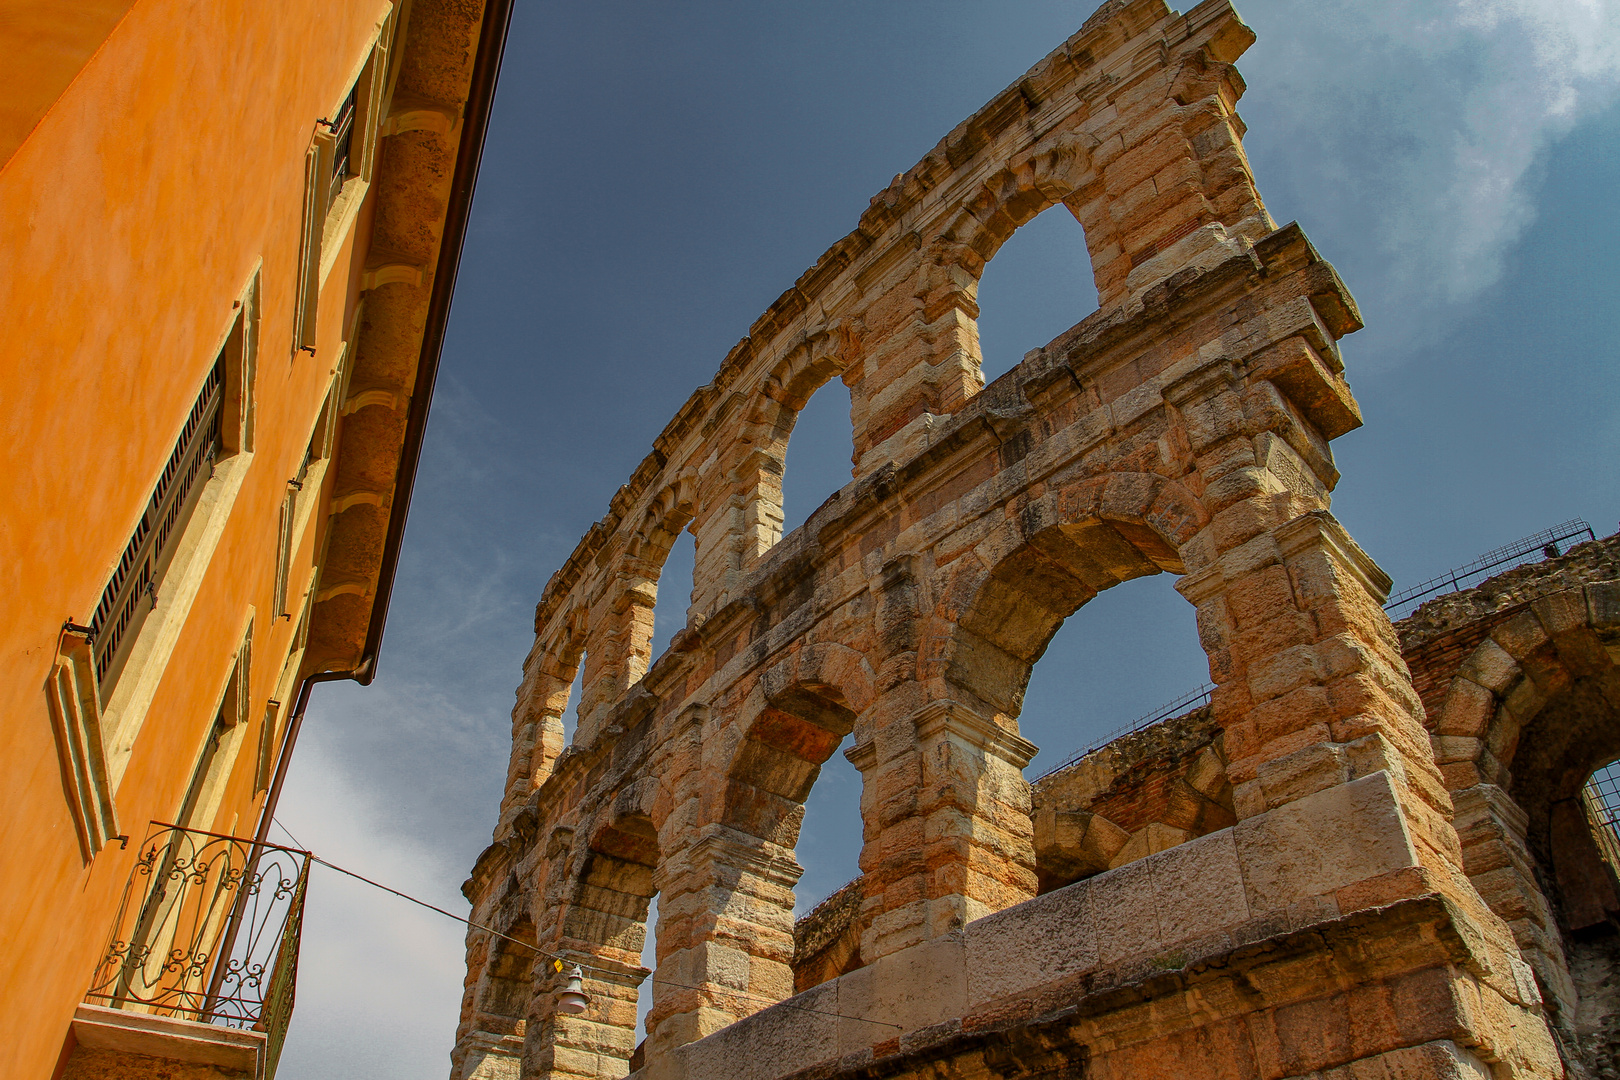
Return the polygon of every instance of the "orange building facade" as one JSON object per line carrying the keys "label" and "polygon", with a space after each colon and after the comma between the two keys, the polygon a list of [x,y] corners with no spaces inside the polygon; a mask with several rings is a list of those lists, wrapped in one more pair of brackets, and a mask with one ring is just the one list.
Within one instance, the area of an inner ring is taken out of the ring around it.
{"label": "orange building facade", "polygon": [[4,7],[0,43],[11,73],[0,107],[0,409],[0,759],[0,1076],[271,1075],[290,1006],[306,857],[266,845],[272,809],[313,683],[373,677],[511,0],[284,0],[278,3],[56,0]]}

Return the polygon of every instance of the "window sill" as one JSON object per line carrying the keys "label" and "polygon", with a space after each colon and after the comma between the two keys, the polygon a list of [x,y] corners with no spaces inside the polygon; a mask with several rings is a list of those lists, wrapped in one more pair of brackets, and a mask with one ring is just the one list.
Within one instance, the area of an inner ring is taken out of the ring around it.
{"label": "window sill", "polygon": [[107,738],[105,759],[109,789],[116,795],[136,740],[175,649],[252,460],[252,453],[238,453],[217,462],[160,586],[158,602],[142,626],[125,666],[102,711],[102,729]]}
{"label": "window sill", "polygon": [[322,230],[321,255],[318,279],[318,288],[323,289],[347,237],[353,227],[370,186],[366,180],[356,177],[346,182],[327,214]]}

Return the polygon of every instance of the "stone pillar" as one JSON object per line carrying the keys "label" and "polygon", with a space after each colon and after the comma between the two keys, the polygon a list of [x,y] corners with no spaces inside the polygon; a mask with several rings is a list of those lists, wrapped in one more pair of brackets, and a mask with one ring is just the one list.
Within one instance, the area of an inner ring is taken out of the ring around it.
{"label": "stone pillar", "polygon": [[912,273],[892,286],[864,316],[873,332],[863,355],[842,376],[851,393],[855,474],[861,477],[891,460],[904,461],[926,446],[929,431],[984,386],[976,320],[979,312],[975,295],[984,260],[962,245],[940,240],[919,255]]}
{"label": "stone pillar", "polygon": [[1483,899],[1508,924],[1523,956],[1538,976],[1543,992],[1554,999],[1560,1027],[1569,1027],[1579,996],[1570,978],[1568,961],[1563,949],[1561,932],[1552,910],[1536,880],[1535,861],[1525,842],[1528,821],[1526,812],[1496,784],[1482,783],[1452,794],[1455,806],[1454,824],[1461,841],[1466,872]]}
{"label": "stone pillar", "polygon": [[[523,1053],[522,1080],[604,1080],[626,1076],[634,1049],[639,985],[650,974],[646,968],[630,965],[593,953],[563,949],[564,970],[559,973],[549,960],[537,966],[536,992],[531,1007]],[[569,1015],[556,1010],[556,994],[565,987],[572,962],[580,964],[584,972],[583,984],[590,1003],[584,1014]]]}
{"label": "stone pillar", "polygon": [[734,486],[738,492],[738,522],[741,539],[741,565],[750,566],[781,539],[784,519],[782,510],[784,465],[780,453],[761,449],[751,452],[737,469]]}
{"label": "stone pillar", "polygon": [[1421,706],[1407,676],[1389,622],[1379,607],[1389,581],[1325,510],[1315,510],[1275,525],[1265,521],[1275,502],[1258,497],[1222,511],[1210,528],[1216,532],[1240,519],[1253,526],[1217,543],[1216,565],[1184,579],[1177,588],[1198,608],[1200,636],[1211,658],[1214,715],[1223,728],[1237,815],[1244,819],[1331,786],[1386,768],[1422,800],[1408,809],[1418,816],[1429,843],[1459,865],[1455,836],[1444,816],[1451,810],[1419,718]]}
{"label": "stone pillar", "polygon": [[793,993],[793,887],[803,872],[790,849],[714,823],[703,828],[693,843],[672,853],[659,867],[658,961],[648,1022],[648,1057],[701,1038]]}
{"label": "stone pillar", "polygon": [[453,1056],[452,1080],[522,1080],[521,1066],[523,1042],[521,1034],[500,1034],[473,1029],[458,1045]]}
{"label": "stone pillar", "polygon": [[[1037,886],[1029,787],[1021,772],[1038,748],[953,700],[936,700],[890,724],[874,728],[871,737],[846,753],[863,774],[863,815],[867,840],[862,853],[868,927],[862,937],[861,956],[867,962],[955,930],[975,919],[1033,897]],[[914,684],[906,684],[890,697],[904,700],[918,692]],[[886,711],[882,701],[873,712],[879,717]]]}
{"label": "stone pillar", "polygon": [[[1091,151],[1091,163],[1097,177],[1064,200],[1086,232],[1101,306],[1104,310],[1137,296],[1178,270],[1191,265],[1211,265],[1241,251],[1242,240],[1255,241],[1276,228],[1258,195],[1241,141],[1245,127],[1233,109],[1245,86],[1231,63],[1196,55],[1185,59],[1180,70],[1138,84],[1126,92],[1133,99],[1115,102],[1120,114],[1131,113],[1129,126],[1107,137]],[[1242,38],[1230,42],[1224,60],[1234,59],[1253,38],[1244,27]],[[1142,103],[1141,98],[1159,99],[1155,108]]]}
{"label": "stone pillar", "polygon": [[512,733],[513,747],[509,761],[507,786],[501,803],[501,824],[505,825],[527,800],[531,792],[548,778],[553,764],[565,746],[565,733],[561,718],[565,709],[570,680],[560,679],[551,673],[555,662],[543,655],[537,660],[532,674],[528,673],[519,688],[513,715]]}
{"label": "stone pillar", "polygon": [[619,573],[608,609],[591,629],[586,646],[585,666],[575,742],[583,747],[593,741],[603,716],[645,672],[649,664],[656,600],[656,577],[632,568]]}

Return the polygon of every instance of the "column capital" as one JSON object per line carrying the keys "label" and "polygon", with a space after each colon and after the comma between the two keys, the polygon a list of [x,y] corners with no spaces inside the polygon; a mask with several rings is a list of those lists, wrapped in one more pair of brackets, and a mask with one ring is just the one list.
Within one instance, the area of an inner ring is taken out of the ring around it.
{"label": "column capital", "polygon": [[1006,730],[954,700],[940,699],[925,705],[912,718],[919,741],[926,743],[939,737],[952,738],[974,749],[996,756],[1022,770],[1040,749],[1016,734]]}
{"label": "column capital", "polygon": [[691,866],[725,866],[749,873],[764,881],[790,889],[794,887],[804,871],[789,850],[756,838],[743,838],[728,827],[711,825],[705,828],[703,835],[687,849],[686,856]]}
{"label": "column capital", "polygon": [[1340,564],[1347,568],[1380,605],[1387,600],[1393,581],[1354,540],[1330,512],[1323,510],[1309,511],[1274,529],[1274,536],[1285,558],[1312,548],[1327,549]]}

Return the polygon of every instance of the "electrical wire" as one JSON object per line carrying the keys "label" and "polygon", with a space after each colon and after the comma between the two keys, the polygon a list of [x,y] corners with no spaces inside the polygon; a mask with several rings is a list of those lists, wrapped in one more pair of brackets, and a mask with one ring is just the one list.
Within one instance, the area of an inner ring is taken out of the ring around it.
{"label": "electrical wire", "polygon": [[273,819],[273,823],[291,840],[298,849],[307,850],[303,844],[290,831],[279,819]]}
{"label": "electrical wire", "polygon": [[[310,853],[309,857],[311,861],[486,933],[528,950],[536,955],[557,961],[561,964],[571,964],[605,975],[619,974],[608,969],[595,966],[572,957],[550,952],[450,912],[440,907],[421,900]],[[901,1025],[799,1005],[725,988],[719,992],[734,996],[768,1003],[768,1005],[903,1030]],[[655,984],[712,993],[717,991],[712,987],[707,988],[677,982],[658,976],[655,971],[652,978]],[[281,827],[291,837],[292,833]]]}

